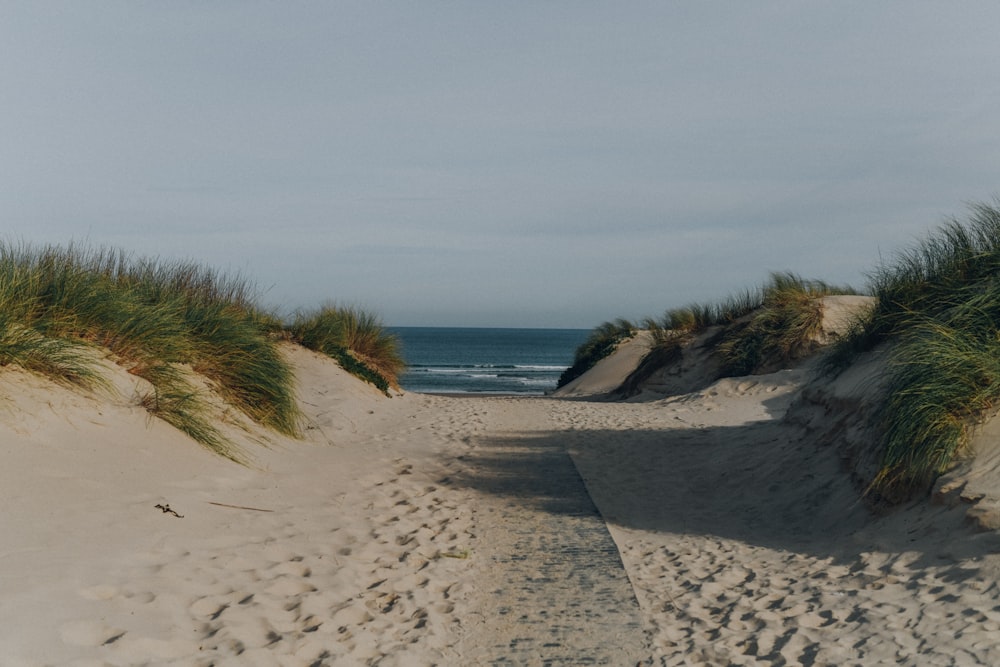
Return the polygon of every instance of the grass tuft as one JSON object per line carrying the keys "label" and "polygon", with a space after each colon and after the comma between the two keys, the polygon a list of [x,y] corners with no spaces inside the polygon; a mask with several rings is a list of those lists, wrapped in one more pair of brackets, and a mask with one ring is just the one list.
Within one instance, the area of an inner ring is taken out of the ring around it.
{"label": "grass tuft", "polygon": [[891,357],[887,393],[881,412],[880,426],[885,442],[883,465],[872,486],[872,491],[892,502],[898,502],[927,487],[967,446],[972,429],[982,416],[995,407],[1000,394],[1000,346],[992,323],[961,318],[947,323],[931,319],[916,323],[903,334]]}
{"label": "grass tuft", "polygon": [[835,362],[842,367],[858,354],[888,341],[891,345],[885,398],[878,411],[877,427],[884,445],[882,467],[869,489],[870,496],[896,503],[927,489],[967,446],[973,427],[1000,402],[1000,203],[974,205],[965,224],[953,219],[921,243],[899,255],[894,262],[878,268],[872,277],[877,306],[843,345]]}
{"label": "grass tuft", "polygon": [[148,381],[154,386],[152,391],[140,397],[139,403],[149,414],[170,424],[207,448],[216,453],[239,463],[247,463],[244,455],[213,426],[206,401],[202,395],[188,381],[178,366],[161,362],[140,369],[135,373]]}
{"label": "grass tuft", "polygon": [[[785,363],[801,358],[817,348],[816,338],[822,324],[823,315],[821,298],[833,294],[855,294],[850,287],[835,287],[821,281],[803,279],[794,273],[773,273],[770,279],[759,291],[759,306],[745,316],[730,323],[718,347],[723,363],[723,374],[727,376],[747,375],[776,362]],[[756,300],[747,298],[748,305]]]}
{"label": "grass tuft", "polygon": [[86,346],[74,340],[47,337],[38,331],[11,320],[6,314],[0,312],[0,366],[15,365],[63,384],[92,388],[105,384],[100,375]]}
{"label": "grass tuft", "polygon": [[371,383],[387,394],[391,388],[398,388],[398,376],[405,368],[405,363],[400,353],[398,339],[387,332],[377,316],[356,308],[327,305],[314,312],[299,314],[288,327],[292,339],[304,346],[332,357],[346,370]]}
{"label": "grass tuft", "polygon": [[668,331],[683,334],[696,334],[704,331],[713,326],[727,326],[753,312],[763,305],[764,295],[762,290],[746,290],[718,303],[693,303],[683,307],[668,310],[660,320],[646,319],[646,326],[652,331]]}
{"label": "grass tuft", "polygon": [[[719,327],[720,331],[706,346],[715,350],[722,360],[721,377],[751,374],[772,363],[792,361],[812,351],[817,344],[815,339],[822,322],[821,297],[836,294],[857,294],[852,288],[833,286],[818,280],[806,280],[788,272],[772,274],[768,283],[755,290],[744,290],[719,303],[709,304],[696,303],[666,311],[661,318],[646,318],[641,325],[652,335],[651,349],[623,388],[625,394],[634,393],[639,385],[659,368],[680,358],[684,344],[712,327]],[[635,335],[635,325],[625,319],[601,324],[578,350],[574,364],[561,377],[558,386],[562,386],[591,368],[598,360],[611,353],[620,341]]]}

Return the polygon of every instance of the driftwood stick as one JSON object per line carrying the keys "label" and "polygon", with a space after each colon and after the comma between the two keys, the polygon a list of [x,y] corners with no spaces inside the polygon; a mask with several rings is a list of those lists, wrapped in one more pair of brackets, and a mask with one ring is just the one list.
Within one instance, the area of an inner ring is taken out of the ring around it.
{"label": "driftwood stick", "polygon": [[263,512],[274,512],[270,509],[264,509],[253,507],[238,505],[229,504],[210,501],[206,501],[210,504],[218,506],[238,509],[242,509]]}

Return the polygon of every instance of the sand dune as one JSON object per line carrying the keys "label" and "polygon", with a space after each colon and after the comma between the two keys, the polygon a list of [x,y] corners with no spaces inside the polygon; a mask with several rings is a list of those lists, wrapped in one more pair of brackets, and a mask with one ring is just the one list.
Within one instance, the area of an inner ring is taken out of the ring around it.
{"label": "sand dune", "polygon": [[[3,373],[3,416],[0,428],[4,459],[0,492],[4,506],[0,574],[3,589],[0,652],[6,664],[316,664],[362,664],[388,654],[404,655],[409,664],[442,663],[456,639],[453,598],[460,597],[470,560],[460,557],[471,541],[460,498],[439,482],[440,454],[455,442],[427,399],[417,396],[388,399],[312,352],[288,348],[301,380],[300,396],[308,416],[307,440],[298,442],[251,430],[241,440],[256,462],[246,468],[215,456],[129,403],[129,396],[83,396],[9,368]],[[127,386],[132,378],[119,373],[117,383]]]}
{"label": "sand dune", "polygon": [[[9,367],[0,371],[0,500],[4,509],[0,525],[0,654],[5,665],[361,665],[578,664],[583,657],[605,664],[697,665],[999,664],[1000,542],[992,521],[997,473],[994,427],[980,431],[980,455],[940,481],[935,503],[923,498],[886,516],[873,516],[859,499],[858,412],[878,359],[833,383],[815,381],[808,365],[753,377],[724,379],[672,397],[650,390],[631,402],[400,395],[390,398],[349,376],[324,357],[288,345],[308,423],[303,440],[283,438],[225,416],[226,432],[254,459],[249,468],[215,456],[135,406],[137,379],[110,366],[116,390],[88,396]],[[614,373],[583,380],[604,389]]]}

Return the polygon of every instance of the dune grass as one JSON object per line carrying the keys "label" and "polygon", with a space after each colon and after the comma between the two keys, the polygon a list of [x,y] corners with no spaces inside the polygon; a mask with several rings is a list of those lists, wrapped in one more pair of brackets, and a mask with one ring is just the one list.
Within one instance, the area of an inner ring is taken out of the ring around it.
{"label": "dune grass", "polygon": [[43,284],[42,275],[32,267],[32,256],[26,249],[0,245],[0,365],[14,364],[48,377],[58,383],[92,387],[100,383],[100,375],[92,356],[87,354],[87,347],[83,341],[73,338],[49,337],[47,331],[60,325],[65,318],[60,314],[46,312],[39,299]]}
{"label": "dune grass", "polygon": [[217,453],[238,461],[244,457],[213,423],[211,401],[197,376],[204,378],[219,397],[257,423],[292,437],[299,435],[300,412],[294,392],[293,371],[279,354],[278,341],[292,339],[334,357],[345,369],[388,392],[405,366],[396,339],[386,333],[377,317],[358,308],[325,307],[287,323],[256,305],[253,285],[239,276],[231,277],[191,262],[171,262],[135,257],[118,249],[0,244],[0,366],[14,364],[62,383],[93,388],[102,384],[97,349],[106,349],[120,366],[149,382],[152,389],[136,399],[150,414],[167,422]]}
{"label": "dune grass", "polygon": [[763,305],[764,299],[763,290],[746,290],[717,303],[692,303],[679,308],[669,309],[660,319],[648,318],[644,321],[645,327],[654,333],[654,338],[666,338],[678,334],[696,334],[704,331],[713,326],[726,326],[749,314]]}
{"label": "dune grass", "polygon": [[770,363],[792,361],[812,351],[816,335],[822,322],[821,297],[837,294],[856,294],[852,288],[835,286],[816,280],[806,280],[790,272],[771,274],[769,281],[756,289],[742,291],[716,304],[693,304],[680,308],[668,310],[661,319],[647,318],[643,325],[652,333],[655,349],[662,358],[669,358],[673,348],[712,327],[720,327],[719,335],[711,342],[722,363],[722,377],[752,374]]}
{"label": "dune grass", "polygon": [[882,467],[869,489],[870,496],[896,503],[926,489],[967,446],[975,425],[997,407],[1000,396],[1000,206],[976,203],[964,223],[953,218],[931,236],[874,271],[872,282],[877,305],[838,351],[836,363],[842,367],[858,354],[888,340],[890,351],[886,395],[878,411],[877,428],[884,444]]}
{"label": "dune grass", "polygon": [[[875,426],[883,452],[881,469],[866,491],[873,502],[897,503],[927,489],[967,446],[977,424],[1000,409],[1000,199],[990,204],[972,204],[967,220],[949,219],[938,231],[872,273],[868,292],[877,299],[826,357],[826,370],[841,371],[862,353],[888,343],[887,389],[877,412]],[[743,375],[811,353],[822,318],[821,296],[858,293],[851,289],[803,279],[791,273],[778,273],[759,289],[746,291],[718,304],[695,304],[667,311],[660,319],[647,318],[642,325],[652,333],[654,345],[650,356],[660,361],[676,359],[677,349],[695,335],[719,326],[720,332],[710,342],[722,362],[722,376]],[[594,364],[589,362],[613,350],[622,329],[605,322],[578,351],[577,364],[564,376],[572,379]]]}
{"label": "dune grass", "polygon": [[801,358],[814,351],[818,346],[816,339],[822,325],[823,313],[821,298],[829,295],[857,294],[851,287],[835,286],[816,280],[806,280],[793,273],[773,273],[768,283],[760,288],[756,299],[746,299],[747,304],[759,301],[760,305],[745,315],[731,321],[716,350],[723,360],[723,376],[738,376],[754,373],[771,364],[784,364]]}
{"label": "dune grass", "polygon": [[183,369],[173,364],[162,362],[152,364],[142,369],[142,377],[152,384],[153,390],[139,397],[139,404],[152,416],[165,421],[214,452],[237,462],[245,463],[246,459],[243,453],[214,426],[209,406],[204,397],[185,376]]}
{"label": "dune grass", "polygon": [[398,376],[406,366],[400,352],[398,339],[387,332],[377,316],[354,307],[340,307],[328,304],[315,311],[302,313],[295,317],[287,329],[292,339],[305,347],[323,353],[337,360],[344,368],[386,392],[391,388],[398,388]]}
{"label": "dune grass", "polygon": [[604,322],[593,330],[585,341],[579,346],[575,352],[573,364],[562,373],[557,383],[557,388],[563,387],[582,375],[602,359],[610,355],[620,343],[636,335],[636,326],[631,322],[625,319],[620,318],[613,321]]}
{"label": "dune grass", "polygon": [[[898,503],[927,488],[967,445],[974,426],[1000,404],[1000,207],[974,204],[969,221],[951,220],[932,236],[873,273],[869,292],[876,297],[876,304],[835,347],[826,360],[827,370],[841,370],[860,354],[884,342],[891,342],[885,398],[877,410],[877,430],[883,452],[881,469],[866,491],[873,502]],[[723,363],[722,377],[750,374],[775,362],[787,362],[811,353],[822,316],[820,297],[836,294],[854,294],[853,290],[784,273],[775,275],[756,292],[746,292],[718,306],[695,305],[669,312],[659,321],[647,321],[665,355],[676,342],[715,325],[723,327],[716,349]]]}
{"label": "dune grass", "polygon": [[191,263],[167,263],[135,258],[119,250],[1,245],[0,250],[0,301],[4,315],[0,322],[0,363],[15,363],[62,382],[91,383],[99,376],[84,346],[107,348],[122,367],[153,384],[152,393],[139,399],[146,408],[216,452],[235,459],[237,455],[209,421],[203,397],[178,368],[184,365],[208,378],[222,397],[254,421],[288,435],[298,434],[299,413],[294,394],[292,371],[279,356],[275,338],[264,323],[273,321],[253,306],[251,285],[243,279],[227,277]]}
{"label": "dune grass", "polygon": [[[635,393],[639,384],[664,365],[677,360],[684,345],[697,335],[717,326],[719,332],[706,344],[720,358],[720,377],[752,374],[771,364],[789,362],[808,354],[817,346],[815,339],[822,322],[822,297],[839,294],[857,294],[853,288],[835,286],[816,280],[806,280],[790,272],[771,274],[769,281],[757,288],[745,290],[717,303],[695,303],[668,310],[659,318],[646,318],[640,326],[651,334],[652,348],[621,390],[626,394]],[[635,335],[637,326],[624,318],[601,324],[577,351],[574,363],[560,378],[558,386],[563,386],[588,370],[599,360],[613,352],[619,342]]]}
{"label": "dune grass", "polygon": [[72,340],[47,337],[38,331],[13,320],[4,313],[0,312],[0,366],[15,364],[27,370],[50,378],[59,383],[92,388],[103,384],[101,376],[92,359],[86,352],[86,346]]}

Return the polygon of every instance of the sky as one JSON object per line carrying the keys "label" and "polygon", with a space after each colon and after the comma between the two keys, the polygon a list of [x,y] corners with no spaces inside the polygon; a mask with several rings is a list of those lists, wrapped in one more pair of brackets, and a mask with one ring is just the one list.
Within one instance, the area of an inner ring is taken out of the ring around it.
{"label": "sky", "polygon": [[144,257],[194,261],[254,282],[264,306],[288,314],[330,303],[362,307],[394,326],[484,326],[589,328],[618,317],[641,319],[693,302],[713,302],[763,282],[776,270],[864,289],[868,273],[945,222],[1000,194],[1000,2],[987,1],[695,2],[478,2],[22,1],[0,0],[0,242],[110,246]]}

